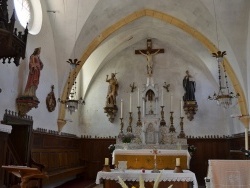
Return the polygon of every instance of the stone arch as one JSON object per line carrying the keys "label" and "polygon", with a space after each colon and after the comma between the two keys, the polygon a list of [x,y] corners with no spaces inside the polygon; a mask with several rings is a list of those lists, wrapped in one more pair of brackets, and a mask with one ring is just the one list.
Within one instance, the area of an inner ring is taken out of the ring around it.
{"label": "stone arch", "polygon": [[[214,44],[205,36],[197,30],[184,22],[176,18],[165,13],[154,10],[148,9],[144,9],[133,13],[125,17],[114,24],[110,26],[97,36],[88,46],[80,59],[81,63],[73,72],[71,72],[70,79],[66,83],[70,84],[65,84],[61,99],[64,100],[67,98],[67,88],[72,86],[74,81],[73,77],[72,75],[76,73],[77,76],[85,62],[88,58],[99,45],[109,36],[113,33],[127,24],[131,22],[144,16],[149,16],[163,21],[173,25],[188,33],[199,41],[211,52],[217,52],[218,50]],[[248,114],[245,95],[243,90],[236,75],[227,59],[225,59],[225,66],[226,70],[234,88],[235,92],[240,94],[240,98],[238,100],[239,105],[241,114],[245,115]],[[59,132],[66,122],[62,123],[65,116],[65,110],[64,105],[60,105],[58,120],[58,126]],[[242,121],[247,127],[249,119],[242,119]]]}

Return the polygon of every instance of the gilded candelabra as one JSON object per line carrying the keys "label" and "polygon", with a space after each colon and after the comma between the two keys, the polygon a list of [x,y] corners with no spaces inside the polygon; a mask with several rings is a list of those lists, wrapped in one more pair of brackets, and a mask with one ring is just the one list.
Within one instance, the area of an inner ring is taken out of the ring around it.
{"label": "gilded candelabra", "polygon": [[170,120],[171,124],[169,130],[170,134],[171,133],[177,132],[175,130],[175,128],[173,124],[173,113],[175,113],[171,111],[170,114]]}
{"label": "gilded candelabra", "polygon": [[141,117],[141,115],[140,106],[136,107],[138,108],[138,117],[137,126],[142,126]]}
{"label": "gilded candelabra", "polygon": [[178,136],[178,138],[185,138],[185,135],[183,127],[183,118],[185,117],[180,117],[180,128],[181,130]]}
{"label": "gilded candelabra", "polygon": [[123,133],[123,129],[124,123],[123,122],[123,118],[120,118],[121,122],[120,124],[121,126],[120,133]]}
{"label": "gilded candelabra", "polygon": [[129,127],[128,125],[127,130],[128,134],[129,132],[132,133],[132,120],[133,120],[132,116],[132,112],[129,112]]}
{"label": "gilded candelabra", "polygon": [[163,111],[164,107],[165,106],[161,106],[162,110],[161,111],[161,117],[160,126],[166,126],[166,123],[164,119],[164,109]]}

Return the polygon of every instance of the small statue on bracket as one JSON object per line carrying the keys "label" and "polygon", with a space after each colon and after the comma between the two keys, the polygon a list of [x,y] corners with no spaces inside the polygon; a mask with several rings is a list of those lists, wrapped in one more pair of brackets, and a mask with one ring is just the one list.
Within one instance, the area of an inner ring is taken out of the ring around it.
{"label": "small statue on bracket", "polygon": [[183,87],[185,91],[185,93],[183,97],[184,104],[183,108],[187,117],[190,121],[193,120],[195,114],[198,109],[198,106],[195,97],[196,82],[194,81],[192,76],[190,75],[188,70],[187,69],[186,74],[183,80]]}
{"label": "small statue on bracket", "polygon": [[40,59],[41,48],[35,48],[35,49],[33,53],[30,57],[29,66],[29,73],[27,82],[24,93],[22,96],[16,99],[17,106],[19,115],[21,116],[25,116],[32,108],[37,108],[39,103],[40,103],[36,95],[36,91],[39,85],[40,75],[40,73],[43,68],[43,64],[41,60]]}
{"label": "small statue on bracket", "polygon": [[51,88],[51,92],[47,95],[46,100],[46,105],[49,112],[51,112],[55,110],[56,105],[56,101],[54,93],[54,85],[52,85]]}
{"label": "small statue on bracket", "polygon": [[116,97],[118,94],[118,86],[119,88],[118,82],[116,78],[116,74],[118,73],[111,73],[111,79],[107,74],[106,80],[109,84],[108,91],[106,99],[106,107],[104,107],[104,112],[108,114],[106,115],[109,116],[109,121],[112,123],[114,120],[116,113],[118,109],[116,105]]}

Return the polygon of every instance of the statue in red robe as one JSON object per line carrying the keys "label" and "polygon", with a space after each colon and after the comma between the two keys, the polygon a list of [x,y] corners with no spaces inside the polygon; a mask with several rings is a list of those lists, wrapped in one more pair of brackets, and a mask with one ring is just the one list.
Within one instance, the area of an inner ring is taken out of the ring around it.
{"label": "statue in red robe", "polygon": [[40,56],[41,48],[36,48],[33,53],[30,57],[29,68],[29,73],[27,82],[24,94],[26,96],[34,97],[37,99],[36,95],[36,91],[38,87],[39,83],[40,76],[40,72],[43,68],[43,64],[41,60],[40,61]]}

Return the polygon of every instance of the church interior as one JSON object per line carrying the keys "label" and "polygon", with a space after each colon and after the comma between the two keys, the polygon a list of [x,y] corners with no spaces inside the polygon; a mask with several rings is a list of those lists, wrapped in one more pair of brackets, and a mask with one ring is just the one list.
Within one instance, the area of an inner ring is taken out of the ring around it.
{"label": "church interior", "polygon": [[[0,0],[0,149],[0,187],[43,187],[47,188],[58,187],[64,183],[73,180],[82,180],[85,184],[81,187],[120,187],[118,177],[133,187],[139,187],[139,177],[143,177],[148,188],[153,187],[147,178],[155,183],[160,180],[159,188],[164,187],[182,188],[197,187],[250,186],[250,181],[243,177],[249,176],[249,119],[250,77],[248,73],[250,69],[250,29],[249,22],[250,2],[246,0],[158,0],[154,1],[146,0],[131,1],[124,0]],[[129,178],[131,174],[136,174],[133,180]],[[186,181],[182,182],[185,175]]]}

